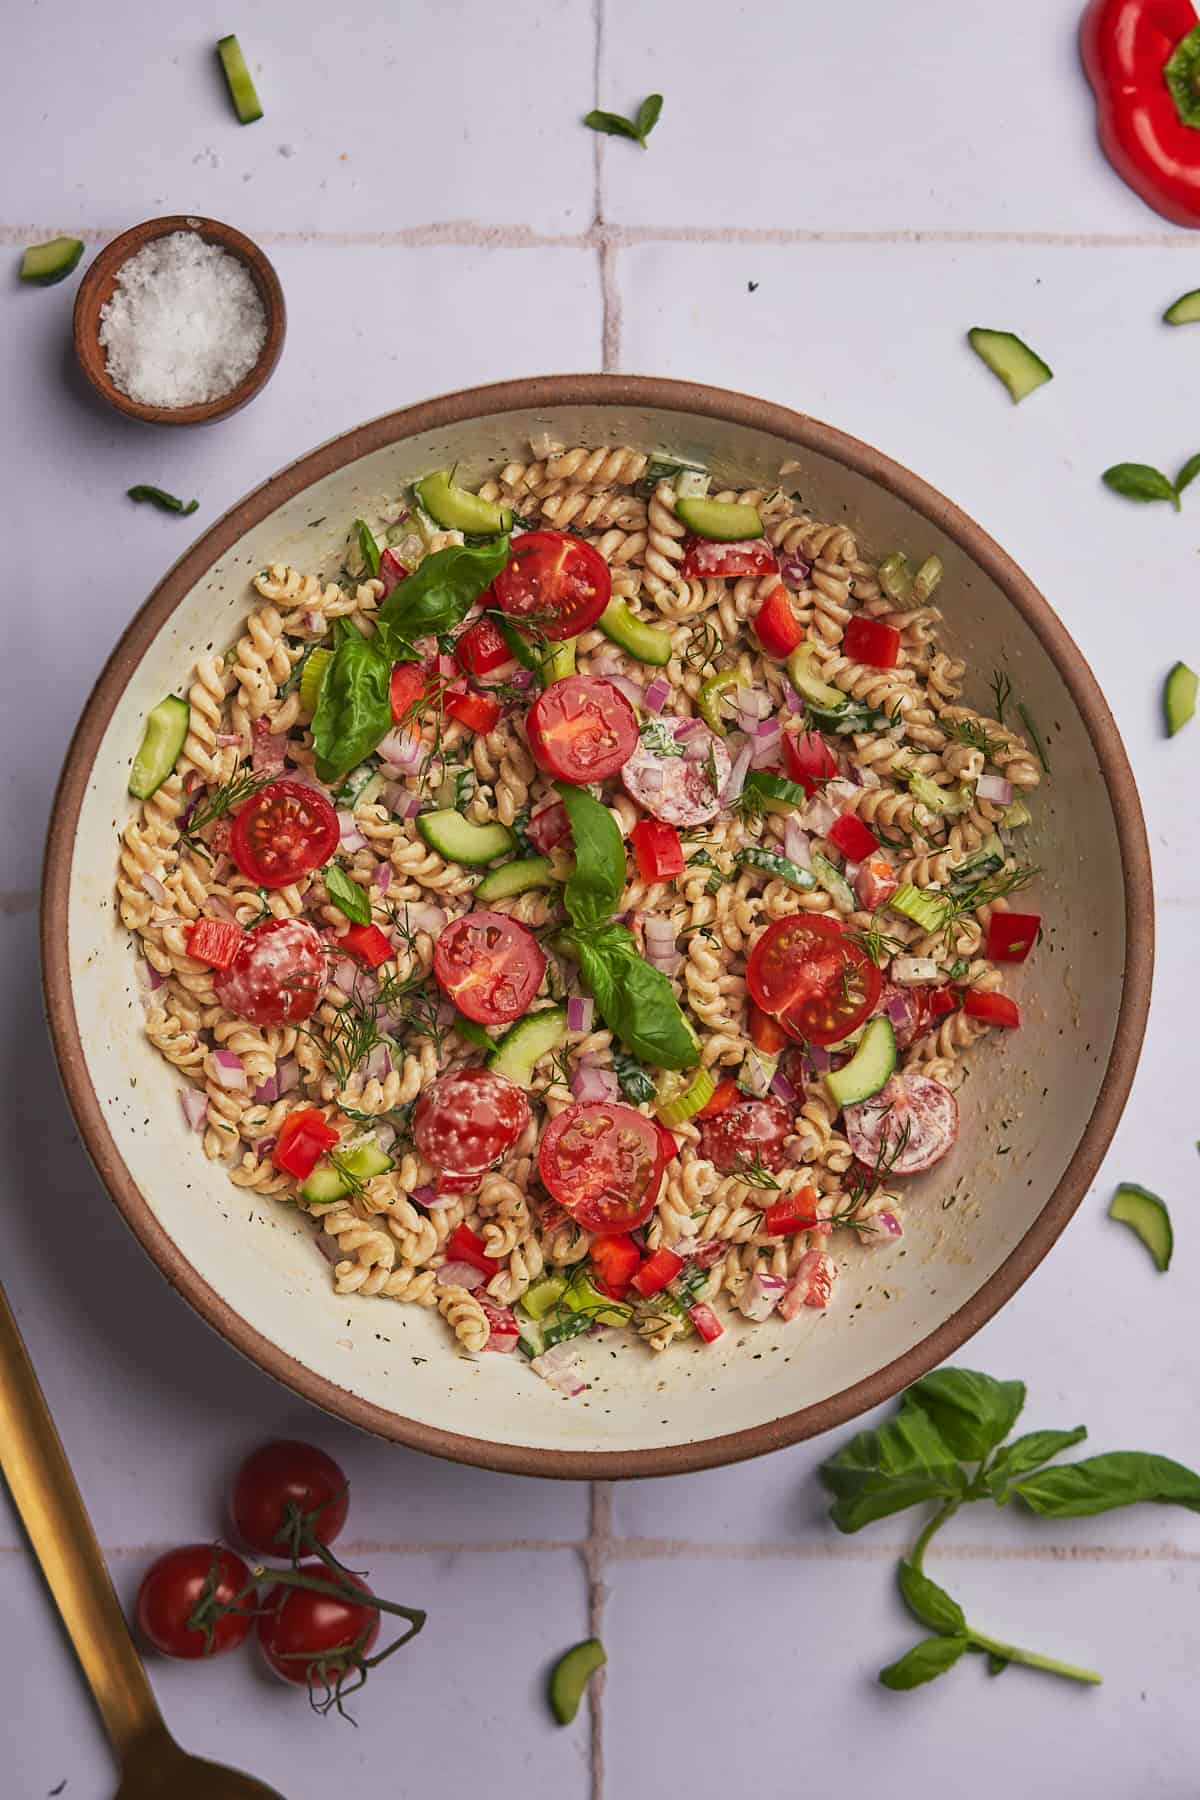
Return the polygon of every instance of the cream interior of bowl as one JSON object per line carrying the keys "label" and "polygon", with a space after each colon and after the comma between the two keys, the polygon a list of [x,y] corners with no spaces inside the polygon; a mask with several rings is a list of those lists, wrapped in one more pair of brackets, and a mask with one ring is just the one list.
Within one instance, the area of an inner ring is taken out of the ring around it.
{"label": "cream interior of bowl", "polygon": [[[1061,1177],[1097,1100],[1121,998],[1125,921],[1121,861],[1110,800],[1083,722],[1053,662],[999,585],[909,505],[867,477],[768,433],[676,411],[573,405],[507,413],[427,433],[366,454],[299,493],[246,532],[180,603],[133,672],[95,763],[80,818],[69,891],[69,961],[87,1068],[116,1146],[155,1217],[189,1263],[233,1311],[299,1364],[391,1414],[477,1440],[549,1450],[624,1451],[686,1445],[765,1425],[850,1387],[904,1354],[960,1310],[1017,1246]],[[335,570],[348,522],[415,476],[454,462],[468,485],[500,461],[527,457],[530,434],[546,431],[563,444],[626,443],[704,463],[723,481],[774,484],[783,463],[799,458],[792,482],[816,517],[849,522],[870,558],[893,548],[944,558],[945,643],[969,662],[965,698],[987,708],[989,672],[1001,665],[1051,741],[1054,776],[1036,795],[1029,853],[1052,872],[1036,889],[1047,935],[1028,966],[1010,976],[1024,1019],[1019,1035],[996,1034],[973,1054],[957,1149],[939,1168],[907,1186],[904,1238],[870,1250],[832,1239],[842,1276],[831,1311],[744,1329],[732,1323],[714,1347],[677,1347],[659,1358],[611,1336],[584,1343],[590,1391],[569,1403],[506,1356],[461,1357],[435,1314],[386,1300],[336,1296],[307,1219],[233,1186],[181,1120],[177,1076],[142,1036],[143,999],[132,946],[114,911],[115,834],[130,813],[125,783],[146,713],[167,692],[178,691],[198,652],[232,642],[251,603],[250,576],[269,561]],[[1088,982],[1079,982],[1079,945],[1087,946]]]}

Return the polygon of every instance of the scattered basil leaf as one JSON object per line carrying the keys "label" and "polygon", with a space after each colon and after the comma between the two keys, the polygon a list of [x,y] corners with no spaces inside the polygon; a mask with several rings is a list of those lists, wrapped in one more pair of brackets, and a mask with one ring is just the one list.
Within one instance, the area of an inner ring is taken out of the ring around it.
{"label": "scattered basil leaf", "polygon": [[1030,713],[1024,703],[1018,703],[1017,710],[1044,772],[1051,773],[1051,766],[1037,727]]}
{"label": "scattered basil leaf", "polygon": [[353,628],[339,621],[343,631],[331,664],[326,671],[312,727],[318,779],[327,784],[338,782],[369,755],[391,728],[390,684],[391,662]]}
{"label": "scattered basil leaf", "polygon": [[323,878],[330,901],[346,918],[357,924],[369,924],[371,920],[371,905],[368,895],[360,885],[347,876],[337,863],[331,863],[323,870]]}
{"label": "scattered basil leaf", "polygon": [[1009,1659],[995,1652],[989,1652],[987,1656],[987,1669],[989,1676],[993,1677],[1003,1673],[1011,1665]]}
{"label": "scattered basil leaf", "polygon": [[634,1058],[614,1048],[612,1052],[612,1062],[623,1097],[635,1105],[654,1100],[657,1092],[656,1084],[643,1065]]}
{"label": "scattered basil leaf", "polygon": [[453,1024],[459,1036],[476,1047],[489,1052],[496,1048],[496,1041],[482,1025],[457,1012]]}
{"label": "scattered basil leaf", "polygon": [[354,522],[360,553],[371,577],[378,577],[381,563],[381,554],[374,534],[362,519],[358,518]]}
{"label": "scattered basil leaf", "polygon": [[1149,465],[1134,463],[1120,463],[1112,466],[1103,472],[1102,479],[1109,488],[1126,498],[1142,503],[1157,501],[1169,501],[1179,512],[1180,502],[1176,486],[1163,473]]}
{"label": "scattered basil leaf", "polygon": [[835,1498],[829,1514],[839,1530],[850,1534],[873,1522],[926,1501],[961,1497],[967,1487],[966,1476],[927,1413],[914,1406],[875,1430],[860,1433],[819,1468],[821,1482]]}
{"label": "scattered basil leaf", "polygon": [[583,978],[607,1026],[630,1054],[659,1069],[693,1068],[700,1060],[700,1044],[682,1012],[668,978],[643,960],[635,939],[625,926],[610,922],[564,933],[564,945],[577,957]]}
{"label": "scattered basil leaf", "polygon": [[1200,127],[1200,87],[1196,86],[1200,78],[1200,26],[1196,26],[1180,39],[1163,67],[1163,74],[1181,123],[1192,128]]}
{"label": "scattered basil leaf", "polygon": [[1178,1504],[1200,1512],[1200,1475],[1170,1459],[1149,1453],[1115,1452],[1067,1465],[1042,1469],[1014,1486],[1011,1493],[1041,1517],[1078,1517],[1091,1516],[1136,1503]]}
{"label": "scattered basil leaf", "polygon": [[149,502],[160,510],[184,516],[192,515],[198,508],[198,499],[194,498],[186,504],[179,498],[155,486],[147,484],[139,484],[127,489],[127,496],[136,503]]}
{"label": "scattered basil leaf", "polygon": [[415,571],[394,588],[377,615],[377,626],[383,647],[393,660],[417,660],[412,640],[453,630],[509,560],[509,539],[505,535],[479,545],[452,545],[426,556]]}
{"label": "scattered basil leaf", "polygon": [[594,109],[584,116],[583,123],[590,128],[603,134],[622,136],[637,142],[645,150],[647,137],[658,121],[664,101],[662,95],[652,94],[641,103],[635,121],[622,115],[599,109]]}
{"label": "scattered basil leaf", "polygon": [[1200,472],[1200,453],[1196,453],[1184,463],[1176,476],[1174,486],[1177,494],[1182,494]]}
{"label": "scattered basil leaf", "polygon": [[627,871],[626,852],[620,830],[608,809],[583,788],[557,781],[555,787],[565,807],[571,827],[576,868],[565,885],[563,899],[574,925],[579,928],[589,928],[608,920],[621,895]]}
{"label": "scattered basil leaf", "polygon": [[880,1671],[879,1680],[885,1687],[897,1691],[906,1691],[935,1679],[953,1667],[969,1647],[966,1637],[939,1636],[925,1640],[915,1646],[902,1658]]}
{"label": "scattered basil leaf", "polygon": [[1064,1430],[1042,1430],[1023,1435],[1001,1449],[991,1463],[986,1473],[986,1481],[993,1500],[1000,1505],[1008,1503],[1011,1483],[1087,1438],[1086,1427],[1080,1426]]}
{"label": "scattered basil leaf", "polygon": [[982,1460],[1007,1437],[1025,1403],[1025,1385],[1018,1381],[1001,1382],[975,1371],[944,1367],[916,1382],[904,1395],[903,1408],[918,1407],[928,1416],[954,1457],[962,1461]]}
{"label": "scattered basil leaf", "polygon": [[898,1582],[901,1594],[909,1609],[920,1623],[937,1632],[953,1636],[967,1632],[967,1623],[962,1608],[935,1582],[909,1562],[905,1561],[898,1566]]}
{"label": "scattered basil leaf", "polygon": [[636,124],[638,138],[644,148],[647,137],[659,120],[663,106],[663,96],[659,94],[651,94],[644,99],[638,111]]}

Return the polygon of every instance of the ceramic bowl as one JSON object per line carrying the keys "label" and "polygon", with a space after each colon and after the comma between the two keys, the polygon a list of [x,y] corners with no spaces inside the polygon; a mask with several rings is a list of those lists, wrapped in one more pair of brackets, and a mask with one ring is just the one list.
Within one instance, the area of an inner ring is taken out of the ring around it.
{"label": "ceramic bowl", "polygon": [[[211,1325],[261,1367],[318,1405],[384,1437],[492,1469],[574,1477],[655,1475],[733,1462],[842,1424],[947,1358],[1014,1293],[1062,1232],[1096,1172],[1129,1090],[1145,1022],[1152,967],[1152,893],[1146,837],[1132,776],[1112,718],[1084,659],[1045,600],[982,529],[916,476],[840,431],[769,403],[700,385],[609,376],[565,376],[493,386],[424,403],[366,424],[291,465],[234,507],[173,568],[127,629],[87,705],[66,760],[49,841],[42,923],[50,1028],[81,1137],[119,1209],[163,1274]],[[1030,962],[1010,975],[1024,1023],[977,1050],[954,1159],[907,1187],[904,1238],[867,1251],[833,1240],[843,1276],[831,1311],[725,1334],[712,1348],[682,1346],[657,1359],[632,1345],[615,1358],[600,1340],[585,1345],[591,1387],[570,1403],[502,1356],[459,1356],[436,1315],[380,1299],[336,1297],[306,1218],[233,1186],[182,1125],[175,1074],[139,1032],[142,1004],[131,951],[112,898],[116,834],[130,813],[126,776],[149,707],[180,685],[199,650],[232,642],[251,601],[250,577],[270,560],[334,568],[348,522],[419,474],[454,463],[468,484],[545,433],[566,444],[629,444],[712,467],[720,482],[772,485],[786,462],[815,516],[849,523],[870,558],[893,548],[942,558],[946,642],[970,661],[966,698],[985,704],[990,670],[1002,663],[1043,732],[1054,774],[1037,791],[1030,855],[1048,871],[1038,891],[1047,935]]]}

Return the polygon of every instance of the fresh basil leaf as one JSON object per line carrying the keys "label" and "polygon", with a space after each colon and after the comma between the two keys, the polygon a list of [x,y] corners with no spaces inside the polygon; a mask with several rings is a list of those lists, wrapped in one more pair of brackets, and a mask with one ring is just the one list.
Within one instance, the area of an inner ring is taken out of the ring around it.
{"label": "fresh basil leaf", "polygon": [[998,1452],[987,1472],[986,1481],[992,1497],[997,1504],[1005,1505],[1010,1497],[1010,1484],[1086,1438],[1086,1428],[1082,1426],[1066,1430],[1045,1430],[1028,1433],[1006,1445]]}
{"label": "fresh basil leaf", "polygon": [[599,109],[594,109],[585,115],[582,122],[591,129],[606,135],[617,135],[640,142],[638,127],[635,123],[621,115]]}
{"label": "fresh basil leaf", "polygon": [[390,662],[352,627],[346,627],[325,675],[312,728],[318,778],[327,785],[338,781],[368,756],[391,728],[390,685]]}
{"label": "fresh basil leaf", "polygon": [[1182,494],[1200,472],[1200,453],[1196,453],[1185,462],[1179,471],[1175,479],[1174,486],[1177,494]]}
{"label": "fresh basil leaf", "polygon": [[627,872],[626,852],[620,830],[608,809],[582,788],[557,781],[555,787],[567,812],[571,827],[576,868],[564,887],[564,903],[576,927],[588,928],[608,920],[621,895]]}
{"label": "fresh basil leaf", "polygon": [[360,552],[369,574],[373,578],[378,576],[381,562],[381,554],[374,535],[363,519],[359,518],[353,521]]}
{"label": "fresh basil leaf", "polygon": [[1136,1503],[1178,1504],[1200,1512],[1200,1475],[1171,1459],[1147,1453],[1115,1452],[1067,1465],[1042,1469],[1020,1482],[1010,1491],[1039,1516],[1060,1518],[1091,1516]]}
{"label": "fresh basil leaf", "polygon": [[612,1052],[612,1062],[623,1097],[635,1105],[654,1100],[657,1092],[656,1084],[640,1062],[614,1048]]}
{"label": "fresh basil leaf", "polygon": [[611,923],[564,933],[563,943],[578,958],[582,978],[595,999],[602,1018],[628,1053],[659,1069],[694,1068],[700,1059],[700,1044],[679,1006],[667,977],[641,959],[635,939],[625,926]]}
{"label": "fresh basil leaf", "polygon": [[918,1621],[935,1631],[952,1636],[966,1632],[966,1619],[961,1607],[936,1583],[906,1560],[899,1565],[898,1580],[901,1594],[906,1604]]}
{"label": "fresh basil leaf", "polygon": [[914,1406],[873,1431],[861,1432],[819,1468],[820,1481],[835,1498],[829,1514],[839,1530],[851,1534],[871,1523],[922,1502],[960,1497],[967,1487],[966,1475],[929,1416]]}
{"label": "fresh basil leaf", "polygon": [[902,1658],[880,1671],[878,1679],[883,1686],[896,1691],[906,1691],[935,1679],[953,1667],[969,1647],[969,1641],[964,1637],[939,1636],[925,1640],[915,1646]]}
{"label": "fresh basil leaf", "polygon": [[1006,1438],[1024,1405],[1026,1390],[1022,1381],[1002,1382],[968,1369],[943,1368],[920,1380],[904,1393],[903,1408],[917,1407],[930,1418],[953,1455],[961,1461],[981,1460]]}
{"label": "fresh basil leaf", "polygon": [[1200,127],[1200,88],[1196,85],[1200,77],[1200,25],[1188,32],[1176,45],[1163,67],[1163,75],[1182,124],[1193,128]]}
{"label": "fresh basil leaf", "polygon": [[476,1047],[489,1052],[496,1048],[496,1041],[483,1026],[460,1013],[456,1013],[453,1023],[458,1035]]}
{"label": "fresh basil leaf", "polygon": [[995,1652],[989,1652],[987,1656],[987,1669],[989,1676],[996,1676],[1003,1673],[1010,1665],[1009,1659]]}
{"label": "fresh basil leaf", "polygon": [[377,615],[377,625],[385,648],[394,660],[414,660],[413,639],[452,631],[508,562],[509,538],[502,536],[478,545],[452,545],[425,557],[413,574],[394,588]]}
{"label": "fresh basil leaf", "polygon": [[645,147],[647,137],[659,120],[663,106],[663,96],[659,94],[651,94],[644,99],[638,111],[636,123],[636,131],[639,142]]}
{"label": "fresh basil leaf", "polygon": [[198,499],[194,498],[186,504],[179,498],[155,486],[147,484],[137,484],[127,490],[127,497],[136,502],[149,502],[160,510],[188,517],[198,509]]}
{"label": "fresh basil leaf", "polygon": [[371,921],[371,905],[368,895],[361,886],[348,877],[336,863],[331,863],[323,870],[323,878],[330,901],[346,917],[354,923],[368,925]]}
{"label": "fresh basil leaf", "polygon": [[1174,484],[1163,474],[1152,466],[1135,463],[1121,463],[1112,466],[1103,472],[1102,479],[1112,490],[1126,498],[1139,502],[1170,501],[1178,512],[1180,508],[1179,497]]}

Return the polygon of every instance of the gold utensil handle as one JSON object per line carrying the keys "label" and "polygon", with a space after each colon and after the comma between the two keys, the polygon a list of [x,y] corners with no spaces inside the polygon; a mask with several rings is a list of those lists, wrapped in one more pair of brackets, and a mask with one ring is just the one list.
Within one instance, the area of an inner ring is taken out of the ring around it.
{"label": "gold utensil handle", "polygon": [[123,1758],[137,1740],[148,1733],[165,1729],[151,1688],[114,1591],[93,1528],[8,1301],[0,1287],[0,1465],[118,1756]]}

